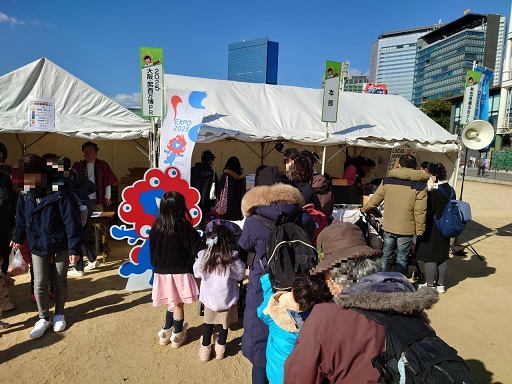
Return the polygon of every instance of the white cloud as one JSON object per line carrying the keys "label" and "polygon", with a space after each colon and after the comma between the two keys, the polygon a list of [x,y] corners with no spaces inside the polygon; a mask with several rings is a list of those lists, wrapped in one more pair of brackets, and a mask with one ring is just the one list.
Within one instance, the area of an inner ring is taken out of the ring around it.
{"label": "white cloud", "polygon": [[368,75],[368,72],[364,73],[360,70],[356,68],[349,68],[349,75],[351,76],[355,76]]}
{"label": "white cloud", "polygon": [[0,23],[6,23],[11,25],[11,27],[13,27],[17,25],[24,25],[25,23],[24,21],[16,19],[17,18],[11,17],[1,12],[0,13]]}
{"label": "white cloud", "polygon": [[137,93],[127,94],[120,94],[116,95],[113,99],[120,104],[127,108],[140,108],[141,106],[141,96],[139,92],[135,92]]}

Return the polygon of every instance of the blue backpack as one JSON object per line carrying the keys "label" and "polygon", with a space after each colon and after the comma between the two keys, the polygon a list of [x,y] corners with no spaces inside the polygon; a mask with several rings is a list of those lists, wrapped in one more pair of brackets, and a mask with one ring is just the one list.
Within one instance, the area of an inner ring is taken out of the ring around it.
{"label": "blue backpack", "polygon": [[448,204],[445,207],[439,220],[434,213],[434,222],[436,227],[443,236],[448,238],[459,236],[465,228],[467,222],[472,218],[469,204],[460,200],[456,200],[454,190],[450,187],[450,197],[442,188],[438,188],[449,200]]}

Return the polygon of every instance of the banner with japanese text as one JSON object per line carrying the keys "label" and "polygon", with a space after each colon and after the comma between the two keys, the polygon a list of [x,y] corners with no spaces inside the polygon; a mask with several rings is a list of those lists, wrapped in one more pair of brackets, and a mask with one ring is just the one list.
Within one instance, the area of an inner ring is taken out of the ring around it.
{"label": "banner with japanese text", "polygon": [[159,48],[144,47],[140,47],[141,88],[142,108],[142,115],[145,117],[163,117],[163,98],[164,82],[163,59],[163,49]]}
{"label": "banner with japanese text", "polygon": [[195,145],[202,122],[204,113],[204,107],[202,103],[207,96],[206,92],[180,90],[167,88],[166,93],[166,116],[163,120],[160,136],[159,168],[163,170],[171,166],[173,166],[179,169],[184,180],[190,181],[190,174],[192,153]]}
{"label": "banner with japanese text", "polygon": [[461,115],[461,124],[465,125],[477,118],[476,116],[478,101],[478,96],[480,89],[479,83],[480,79],[481,73],[476,71],[468,71],[466,78],[466,85],[464,94],[462,114]]}
{"label": "banner with japanese text", "polygon": [[493,70],[482,67],[476,66],[475,71],[480,73],[479,88],[478,99],[478,103],[475,115],[475,119],[479,119],[481,120],[488,121],[489,117],[489,107],[488,103],[489,97],[489,88],[490,82],[494,74]]}
{"label": "banner with japanese text", "polygon": [[336,122],[337,120],[338,101],[339,97],[340,81],[340,75],[342,68],[342,62],[326,61],[326,65],[324,77],[324,89],[321,121],[326,122]]}

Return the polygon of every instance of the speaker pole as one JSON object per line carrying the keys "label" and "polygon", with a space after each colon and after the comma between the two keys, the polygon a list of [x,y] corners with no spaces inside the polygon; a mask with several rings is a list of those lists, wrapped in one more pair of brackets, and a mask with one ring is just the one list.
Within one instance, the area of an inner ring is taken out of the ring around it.
{"label": "speaker pole", "polygon": [[460,197],[459,195],[459,200],[464,200],[462,199],[463,193],[464,183],[466,171],[468,158],[468,149],[466,146],[465,158],[463,172],[462,179]]}

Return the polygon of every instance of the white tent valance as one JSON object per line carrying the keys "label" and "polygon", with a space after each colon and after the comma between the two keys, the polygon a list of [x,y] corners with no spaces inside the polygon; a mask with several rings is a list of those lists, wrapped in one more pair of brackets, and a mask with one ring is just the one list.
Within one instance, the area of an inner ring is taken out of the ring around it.
{"label": "white tent valance", "polygon": [[340,92],[337,123],[329,123],[327,133],[325,123],[320,122],[323,90],[286,86],[248,83],[181,76],[166,74],[165,79],[166,88],[206,91],[209,96],[204,100],[205,114],[197,142],[208,143],[223,139],[233,139],[256,142],[284,140],[307,145],[318,145],[322,146],[339,145],[381,148],[391,148],[407,143],[419,150],[434,152],[452,152],[458,149],[457,135],[452,135],[401,96],[361,94]]}

